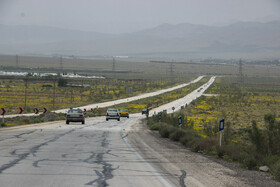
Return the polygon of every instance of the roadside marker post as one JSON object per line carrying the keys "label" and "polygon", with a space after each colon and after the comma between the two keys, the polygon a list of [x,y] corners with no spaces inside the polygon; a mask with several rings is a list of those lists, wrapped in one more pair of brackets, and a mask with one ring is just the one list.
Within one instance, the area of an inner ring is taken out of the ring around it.
{"label": "roadside marker post", "polygon": [[38,108],[34,108],[34,112],[35,114],[39,114],[39,112]]}
{"label": "roadside marker post", "polygon": [[5,108],[1,108],[2,112],[1,115],[3,116],[2,120],[3,124],[5,122],[4,118],[5,112],[6,114],[6,109]]}
{"label": "roadside marker post", "polygon": [[19,107],[19,114],[22,114],[24,110],[22,107]]}
{"label": "roadside marker post", "polygon": [[225,119],[223,119],[225,118],[221,119],[219,125],[220,139],[219,144],[221,148],[222,142],[222,136],[224,128]]}
{"label": "roadside marker post", "polygon": [[23,111],[24,111],[22,107],[19,107],[20,121],[22,116]]}
{"label": "roadside marker post", "polygon": [[182,117],[181,114],[178,118],[178,124],[180,127],[181,129],[182,123]]}
{"label": "roadside marker post", "polygon": [[161,113],[159,113],[158,116],[158,121],[161,121]]}

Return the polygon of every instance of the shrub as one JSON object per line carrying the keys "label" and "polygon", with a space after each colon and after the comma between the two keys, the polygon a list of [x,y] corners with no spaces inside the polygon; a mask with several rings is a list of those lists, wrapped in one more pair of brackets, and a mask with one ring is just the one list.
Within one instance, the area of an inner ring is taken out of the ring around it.
{"label": "shrub", "polygon": [[150,130],[159,130],[159,124],[157,123],[153,123],[149,125]]}
{"label": "shrub", "polygon": [[205,152],[210,153],[208,152],[216,151],[216,147],[218,146],[218,139],[215,137],[211,137],[203,139],[199,142],[199,145],[200,149],[204,151]]}
{"label": "shrub", "polygon": [[280,160],[277,160],[279,161],[274,164],[273,165],[271,168],[271,170],[273,174],[274,175],[276,180],[280,181]]}
{"label": "shrub", "polygon": [[184,138],[185,133],[184,130],[177,128],[176,127],[175,131],[173,131],[170,135],[170,139],[174,141],[179,141],[183,136]]}
{"label": "shrub", "polygon": [[251,155],[246,153],[242,153],[241,157],[239,161],[241,164],[241,166],[250,170],[255,169],[257,165],[257,160]]}
{"label": "shrub", "polygon": [[265,165],[272,166],[279,161],[280,161],[280,156],[278,155],[269,155],[263,158],[264,162]]}
{"label": "shrub", "polygon": [[251,140],[251,141],[255,146],[257,151],[260,152],[263,150],[262,143],[264,140],[264,138],[257,126],[256,121],[252,121],[252,128],[249,132],[249,136]]}
{"label": "shrub", "polygon": [[161,136],[161,137],[165,138],[169,138],[170,131],[170,127],[169,127],[166,125],[162,125],[159,130],[159,132]]}
{"label": "shrub", "polygon": [[6,127],[6,123],[2,122],[1,125],[1,127]]}
{"label": "shrub", "polygon": [[217,147],[217,155],[219,158],[223,158],[226,152],[224,148],[225,147]]}

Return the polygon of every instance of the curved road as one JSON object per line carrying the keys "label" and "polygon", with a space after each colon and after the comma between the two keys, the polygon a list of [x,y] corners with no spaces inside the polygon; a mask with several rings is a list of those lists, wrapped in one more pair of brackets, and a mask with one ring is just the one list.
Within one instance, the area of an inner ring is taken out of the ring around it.
{"label": "curved road", "polygon": [[[80,108],[84,108],[88,110],[89,110],[92,108],[100,108],[112,106],[118,104],[125,103],[141,99],[155,96],[168,92],[178,89],[182,88],[191,84],[199,82],[204,76],[199,76],[199,77],[192,81],[191,81],[188,83],[181,84],[170,88],[160,90],[153,92],[140,94],[140,95],[122,99],[100,103],[92,104],[84,106],[80,106]],[[68,109],[60,109],[53,112],[60,113],[66,113]],[[20,116],[19,114],[13,114],[11,115],[5,115],[5,118],[10,118],[18,116]],[[35,116],[40,114],[29,113],[27,114],[22,114],[21,116]]]}
{"label": "curved road", "polygon": [[[199,156],[177,146],[169,146],[168,140],[156,138],[154,135],[150,135],[148,130],[143,129],[141,122],[143,117],[139,114],[134,114],[127,118],[122,118],[121,121],[106,121],[105,117],[87,118],[85,126],[78,123],[71,123],[67,125],[62,121],[25,126],[0,130],[0,186],[11,187],[36,187],[38,186],[43,187],[60,186],[58,187],[96,186],[100,187],[107,186],[120,186],[124,187],[129,186],[149,186],[153,187],[162,186],[244,186],[252,185],[245,178],[236,176],[233,170],[216,163],[211,160],[200,155]],[[202,94],[203,91],[200,92],[194,91],[190,96]]]}

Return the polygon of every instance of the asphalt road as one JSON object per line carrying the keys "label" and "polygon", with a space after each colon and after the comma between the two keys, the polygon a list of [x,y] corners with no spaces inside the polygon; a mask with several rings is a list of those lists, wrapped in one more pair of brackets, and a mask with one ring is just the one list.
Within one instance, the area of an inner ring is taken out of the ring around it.
{"label": "asphalt road", "polygon": [[[119,121],[115,120],[106,121],[105,117],[87,118],[85,126],[79,123],[71,123],[67,126],[64,121],[50,122],[0,130],[0,186],[7,187],[39,187],[65,186],[69,187],[86,186],[120,186],[124,187],[129,186],[149,186],[153,187],[162,186],[244,186],[251,184],[243,178],[245,177],[237,177],[234,171],[202,156],[185,152],[185,149],[177,149],[176,147],[168,146],[168,141],[156,138],[147,134],[141,122],[144,116],[135,113],[128,118],[123,118]],[[199,91],[195,91],[188,96],[194,98],[202,94],[203,90]],[[184,100],[178,100],[179,106],[184,102],[189,100],[187,96]]]}
{"label": "asphalt road", "polygon": [[133,124],[138,117],[133,116],[128,119],[121,119],[121,121],[112,121],[106,122],[104,117],[87,119],[85,126],[74,122],[67,126],[64,121],[40,126],[4,131],[0,132],[0,145],[1,149],[0,156],[0,185],[5,187],[12,186],[89,186],[143,186],[147,185],[156,186],[169,185],[169,183],[138,155],[123,137],[126,135],[125,129],[128,125]]}

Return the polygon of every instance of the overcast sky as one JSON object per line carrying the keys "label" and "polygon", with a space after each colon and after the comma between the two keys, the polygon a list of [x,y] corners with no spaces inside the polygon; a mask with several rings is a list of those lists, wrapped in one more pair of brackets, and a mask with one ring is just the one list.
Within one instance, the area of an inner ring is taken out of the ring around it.
{"label": "overcast sky", "polygon": [[112,33],[119,33],[135,31],[156,26],[163,23],[175,24],[182,23],[189,23],[209,25],[219,25],[231,23],[238,21],[263,21],[276,19],[280,19],[280,0],[0,0],[0,24],[19,25],[43,25],[82,30]]}

